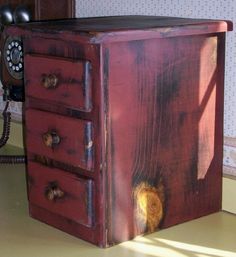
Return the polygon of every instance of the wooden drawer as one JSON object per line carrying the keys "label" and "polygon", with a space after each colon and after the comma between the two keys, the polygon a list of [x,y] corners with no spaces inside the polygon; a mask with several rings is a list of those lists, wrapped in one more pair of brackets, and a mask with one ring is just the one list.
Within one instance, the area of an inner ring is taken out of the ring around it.
{"label": "wooden drawer", "polygon": [[25,55],[25,75],[26,95],[40,99],[52,101],[56,104],[62,105],[88,112],[92,109],[91,96],[91,64],[87,61],[81,61],[63,58],[53,57],[38,55]]}
{"label": "wooden drawer", "polygon": [[93,135],[92,122],[63,116],[52,113],[29,109],[26,112],[26,130],[27,136],[26,141],[28,152],[48,157],[54,160],[85,169],[92,170],[93,166]]}
{"label": "wooden drawer", "polygon": [[47,210],[67,218],[81,224],[88,226],[92,226],[93,222],[93,184],[92,180],[88,179],[89,180],[80,178],[73,174],[67,173],[55,168],[51,168],[32,162],[28,162],[28,194],[30,203],[34,204]]}

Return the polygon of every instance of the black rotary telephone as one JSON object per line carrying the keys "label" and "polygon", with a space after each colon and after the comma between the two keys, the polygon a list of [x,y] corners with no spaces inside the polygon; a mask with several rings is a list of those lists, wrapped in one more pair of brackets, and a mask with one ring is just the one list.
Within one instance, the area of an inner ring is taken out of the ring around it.
{"label": "black rotary telephone", "polygon": [[[24,64],[23,63],[23,48],[22,41],[20,37],[9,36],[4,38],[4,42],[1,42],[1,79],[4,92],[3,98],[6,102],[5,108],[2,114],[3,116],[3,130],[2,135],[0,138],[0,148],[4,146],[7,142],[9,137],[10,131],[10,127],[11,113],[7,111],[10,100],[17,101],[24,101],[23,73]],[[14,11],[10,4],[5,4],[0,7],[0,33],[2,34],[5,26],[13,24],[23,23],[31,21],[31,17],[29,9],[24,5],[18,5]],[[0,156],[0,163],[25,163],[25,156]]]}
{"label": "black rotary telephone", "polygon": [[[23,49],[21,37],[7,36],[3,38],[3,34],[1,37],[1,79],[4,91],[4,100],[24,101],[23,73]],[[0,19],[1,33],[2,34],[4,27],[13,24],[25,23],[31,21],[31,17],[29,9],[26,5],[21,5],[17,6],[14,10],[8,3],[4,5],[0,6]]]}

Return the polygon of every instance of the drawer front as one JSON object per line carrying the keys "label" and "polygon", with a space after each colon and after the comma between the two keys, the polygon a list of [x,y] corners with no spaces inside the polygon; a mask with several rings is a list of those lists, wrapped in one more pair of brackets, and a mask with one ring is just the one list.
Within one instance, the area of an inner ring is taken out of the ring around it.
{"label": "drawer front", "polygon": [[91,66],[89,61],[77,61],[70,59],[54,57],[50,57],[39,55],[25,55],[25,75],[26,95],[40,99],[52,101],[55,103],[88,112],[92,109],[91,96]]}
{"label": "drawer front", "polygon": [[93,135],[92,122],[78,119],[75,119],[51,113],[30,109],[29,109],[25,111],[26,127],[26,137],[27,151],[39,155],[51,158],[51,159],[88,170],[92,170],[93,166]]}
{"label": "drawer front", "polygon": [[88,226],[92,226],[93,222],[93,184],[92,180],[88,179],[82,179],[74,175],[60,170],[55,168],[51,168],[32,162],[28,162],[28,193],[29,201],[33,204],[46,209],[51,212],[62,216],[81,224]]}

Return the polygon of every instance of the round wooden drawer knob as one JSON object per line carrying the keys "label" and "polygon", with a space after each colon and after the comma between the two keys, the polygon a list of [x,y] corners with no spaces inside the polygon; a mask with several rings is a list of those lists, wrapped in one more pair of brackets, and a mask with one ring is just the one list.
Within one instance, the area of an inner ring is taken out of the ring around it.
{"label": "round wooden drawer knob", "polygon": [[44,88],[49,89],[55,89],[58,85],[58,79],[56,75],[55,74],[51,74],[47,75],[44,74],[42,77],[42,84]]}
{"label": "round wooden drawer knob", "polygon": [[45,146],[49,147],[53,147],[59,144],[61,140],[59,136],[56,132],[48,132],[44,134],[43,135],[43,141],[45,145]]}
{"label": "round wooden drawer knob", "polygon": [[46,192],[46,197],[49,201],[53,201],[57,199],[63,198],[64,194],[64,193],[61,189],[57,187],[58,188],[49,188]]}

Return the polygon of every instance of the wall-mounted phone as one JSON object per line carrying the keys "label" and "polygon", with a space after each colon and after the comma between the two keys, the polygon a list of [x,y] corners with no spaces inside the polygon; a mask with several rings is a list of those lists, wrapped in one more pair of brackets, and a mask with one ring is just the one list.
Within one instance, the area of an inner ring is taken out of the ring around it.
{"label": "wall-mounted phone", "polygon": [[23,73],[24,64],[23,61],[23,46],[22,42],[21,37],[17,36],[7,36],[4,41],[4,45],[2,46],[1,61],[1,79],[3,87],[4,92],[3,99],[13,101],[24,101]]}
{"label": "wall-mounted phone", "polygon": [[[4,93],[3,98],[6,102],[6,107],[3,113],[4,122],[2,135],[0,138],[0,147],[6,144],[9,136],[10,126],[10,114],[7,110],[9,101],[24,101],[24,82],[23,78],[24,72],[24,67],[23,52],[24,48],[22,42],[21,35],[9,35],[4,32],[4,28],[7,26],[16,24],[29,22],[37,20],[62,19],[75,17],[75,0],[62,0],[58,1],[52,0],[0,0],[0,78]],[[13,158],[4,156],[0,156],[0,163],[5,162],[15,163],[24,161],[24,157],[15,157]]]}
{"label": "wall-mounted phone", "polygon": [[[3,37],[5,36],[1,35],[1,79],[4,91],[4,100],[23,101],[24,99],[23,76],[23,47],[21,37],[13,36]],[[3,32],[5,26],[13,24],[24,23],[32,21],[32,16],[30,8],[27,6],[22,4],[14,8],[9,4],[5,4],[0,7],[0,18],[1,32]]]}

